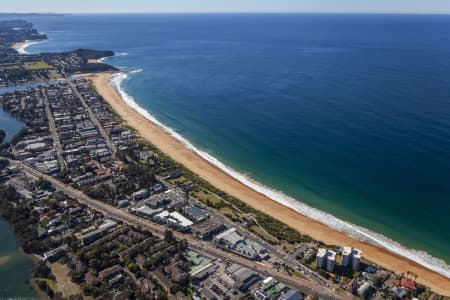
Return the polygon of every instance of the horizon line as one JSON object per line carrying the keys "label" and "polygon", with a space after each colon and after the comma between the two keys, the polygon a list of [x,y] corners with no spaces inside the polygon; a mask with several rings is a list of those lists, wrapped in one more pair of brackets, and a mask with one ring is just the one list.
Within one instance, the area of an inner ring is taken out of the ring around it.
{"label": "horizon line", "polygon": [[114,14],[118,15],[125,14],[191,14],[360,14],[383,15],[450,15],[450,11],[446,12],[418,12],[410,11],[412,12],[402,11],[392,11],[388,12],[380,11],[297,11],[293,12],[289,11],[156,11],[140,12],[136,11],[122,12],[1,12],[0,10],[0,15],[4,14],[19,15],[64,15],[87,14]]}

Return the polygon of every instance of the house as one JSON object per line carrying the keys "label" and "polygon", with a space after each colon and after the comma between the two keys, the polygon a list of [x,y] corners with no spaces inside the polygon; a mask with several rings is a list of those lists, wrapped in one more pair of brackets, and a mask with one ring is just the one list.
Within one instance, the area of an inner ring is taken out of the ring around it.
{"label": "house", "polygon": [[149,193],[147,189],[142,189],[138,191],[131,194],[132,199],[136,201],[139,201],[149,196]]}
{"label": "house", "polygon": [[362,298],[365,298],[369,295],[372,290],[372,285],[369,281],[365,281],[357,290],[357,294]]}
{"label": "house", "polygon": [[107,231],[113,228],[117,225],[117,222],[113,221],[114,220],[105,219],[104,223],[102,224],[98,227],[100,230]]}
{"label": "house", "polygon": [[115,227],[118,224],[114,221],[110,220],[104,220],[106,221],[102,224],[96,229],[90,231],[81,235],[80,238],[82,242],[84,245],[88,245],[99,239],[104,236],[107,231]]}
{"label": "house", "polygon": [[65,244],[64,245],[46,252],[43,255],[44,259],[49,261],[50,262],[54,262],[56,261],[63,256],[64,256],[68,248],[68,246],[69,245]]}
{"label": "house", "polygon": [[141,254],[138,254],[135,259],[135,260],[137,264],[138,265],[142,268],[144,268],[144,266],[147,261],[147,257]]}
{"label": "house", "polygon": [[397,297],[401,299],[407,295],[407,291],[405,291],[405,290],[398,287],[393,287],[391,290],[392,293]]}
{"label": "house", "polygon": [[411,279],[404,277],[402,277],[399,283],[399,286],[406,289],[406,290],[415,291],[417,290],[417,285],[415,281]]}
{"label": "house", "polygon": [[129,202],[127,199],[121,199],[123,200],[119,200],[117,203],[118,207],[123,208],[128,207],[130,203]]}
{"label": "house", "polygon": [[123,268],[118,264],[115,265],[109,268],[105,269],[100,272],[98,277],[102,280],[104,280],[110,278],[115,275],[121,272],[122,272]]}
{"label": "house", "polygon": [[153,193],[151,194],[156,194],[164,191],[165,187],[162,183],[158,182],[155,183],[150,186],[150,191]]}
{"label": "house", "polygon": [[91,271],[90,271],[86,273],[84,278],[86,283],[93,286],[97,285],[101,282],[97,276]]}
{"label": "house", "polygon": [[118,284],[123,282],[125,280],[125,276],[122,274],[118,274],[116,275],[108,281],[109,286],[112,287]]}
{"label": "house", "polygon": [[189,280],[189,274],[183,270],[181,269],[180,265],[183,261],[179,261],[167,267],[166,268],[166,272],[170,274],[172,281],[182,285],[187,283]]}

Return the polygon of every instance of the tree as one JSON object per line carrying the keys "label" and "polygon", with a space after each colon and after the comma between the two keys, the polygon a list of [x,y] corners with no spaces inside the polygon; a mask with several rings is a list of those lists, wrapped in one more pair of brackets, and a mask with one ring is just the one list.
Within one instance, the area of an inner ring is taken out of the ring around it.
{"label": "tree", "polygon": [[174,240],[174,236],[172,231],[168,229],[166,229],[164,233],[164,240],[169,243],[173,241]]}
{"label": "tree", "polygon": [[83,293],[87,296],[91,296],[93,292],[93,287],[89,285],[84,285],[82,289],[83,289]]}
{"label": "tree", "polygon": [[4,137],[5,139],[6,134],[5,130],[1,129],[0,130],[0,144],[3,143]]}
{"label": "tree", "polygon": [[102,264],[102,263],[99,259],[95,258],[89,260],[89,267],[95,269],[95,270],[99,270]]}
{"label": "tree", "polygon": [[47,266],[45,262],[40,262],[35,266],[34,271],[34,277],[46,278],[50,279],[55,280],[55,276],[52,274],[51,269]]}
{"label": "tree", "polygon": [[51,187],[51,183],[49,181],[42,178],[39,178],[36,182],[36,186],[37,188],[45,190],[50,188]]}

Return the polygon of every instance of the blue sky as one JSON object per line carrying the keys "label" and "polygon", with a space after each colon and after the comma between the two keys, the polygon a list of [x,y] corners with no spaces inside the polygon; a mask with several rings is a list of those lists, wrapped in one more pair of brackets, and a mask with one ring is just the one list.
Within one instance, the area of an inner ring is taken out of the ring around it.
{"label": "blue sky", "polygon": [[1,0],[0,12],[67,12],[71,13],[82,12],[100,12],[109,13],[132,12],[362,12],[385,13],[450,13],[450,0]]}

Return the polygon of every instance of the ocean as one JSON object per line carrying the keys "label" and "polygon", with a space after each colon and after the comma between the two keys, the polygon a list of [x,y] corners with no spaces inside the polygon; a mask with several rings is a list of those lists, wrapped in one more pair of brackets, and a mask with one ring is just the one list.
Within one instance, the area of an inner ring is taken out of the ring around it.
{"label": "ocean", "polygon": [[340,230],[397,252],[450,277],[450,73],[450,15],[295,14],[183,14],[75,15],[25,18],[49,36],[48,41],[32,45],[24,50],[34,53],[88,48],[113,50],[120,55],[104,60],[116,66],[136,68],[134,73],[117,75],[113,82],[127,100],[143,109],[201,154],[250,185],[303,213]]}

